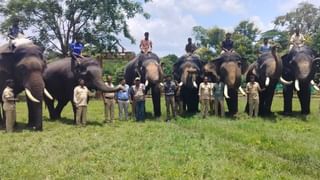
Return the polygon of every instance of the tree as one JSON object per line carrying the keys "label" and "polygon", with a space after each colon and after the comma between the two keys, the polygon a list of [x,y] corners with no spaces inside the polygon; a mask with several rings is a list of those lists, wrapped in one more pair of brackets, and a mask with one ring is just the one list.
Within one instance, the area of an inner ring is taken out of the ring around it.
{"label": "tree", "polygon": [[177,62],[178,58],[176,55],[172,54],[171,54],[169,55],[168,55],[164,57],[161,58],[161,63],[163,63],[164,64],[163,71],[165,75],[171,75],[173,72],[172,71],[174,63]]}
{"label": "tree", "polygon": [[206,47],[209,42],[208,31],[208,30],[201,26],[197,26],[193,27],[193,36],[194,36],[196,41],[200,43],[201,46]]}
{"label": "tree", "polygon": [[[39,42],[44,46],[58,51],[65,56],[68,54],[68,44],[73,41],[77,35],[82,36],[84,40],[95,45],[101,49],[104,49],[114,42],[118,40],[118,35],[120,34],[129,39],[134,43],[134,40],[129,31],[127,20],[132,18],[139,14],[143,15],[145,18],[149,18],[149,14],[145,13],[142,7],[142,3],[129,0],[10,0],[6,1],[3,1],[0,6],[0,13],[5,17],[7,17],[1,25],[1,30],[5,32],[15,19],[19,19],[21,26],[34,32],[33,38]],[[144,0],[145,3],[151,0]]]}
{"label": "tree", "polygon": [[234,32],[242,35],[248,37],[251,41],[255,41],[255,40],[257,36],[260,32],[260,31],[255,25],[253,22],[246,21],[242,21],[235,27]]}
{"label": "tree", "polygon": [[316,7],[312,4],[305,2],[301,2],[296,9],[284,15],[279,16],[275,19],[274,24],[277,26],[284,27],[291,33],[293,33],[296,28],[300,28],[300,31],[304,34],[308,34],[310,35],[316,32],[320,25],[320,9]]}
{"label": "tree", "polygon": [[277,45],[280,49],[280,51],[286,51],[288,49],[289,43],[289,33],[286,31],[282,31],[275,29],[261,33],[261,40],[260,40],[261,42],[263,38],[267,38],[273,42],[274,42],[274,45]]}

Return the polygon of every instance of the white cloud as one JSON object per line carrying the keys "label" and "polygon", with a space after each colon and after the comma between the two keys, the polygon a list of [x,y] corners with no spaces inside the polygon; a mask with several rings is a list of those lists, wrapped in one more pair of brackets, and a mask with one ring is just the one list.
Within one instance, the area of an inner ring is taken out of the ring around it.
{"label": "white cloud", "polygon": [[282,13],[284,13],[289,12],[293,10],[297,7],[299,3],[305,2],[309,3],[314,4],[318,7],[320,4],[320,0],[285,0],[278,2],[277,6],[279,11]]}
{"label": "white cloud", "polygon": [[249,19],[249,21],[254,23],[261,32],[264,32],[270,30],[274,28],[274,24],[271,22],[263,22],[260,16],[251,16]]}
{"label": "white cloud", "polygon": [[132,49],[136,52],[140,51],[139,50],[138,43],[143,37],[143,33],[147,31],[150,32],[150,38],[153,42],[153,51],[161,56],[166,55],[170,53],[174,53],[180,55],[184,53],[184,46],[186,43],[188,37],[192,35],[192,27],[197,25],[196,21],[192,15],[185,14],[182,9],[178,7],[176,1],[166,0],[155,0],[151,3],[145,5],[145,10],[152,14],[152,19],[147,20],[140,16],[129,21],[129,25],[130,31],[134,37],[137,41],[137,44],[131,46],[127,41],[126,44],[127,49]]}
{"label": "white cloud", "polygon": [[[184,52],[184,47],[187,41],[187,38],[192,35],[192,27],[198,25],[195,16],[198,15],[202,16],[209,15],[219,10],[234,14],[234,13],[238,14],[244,12],[244,6],[237,0],[153,0],[152,3],[148,3],[144,5],[144,9],[152,15],[151,19],[147,20],[140,16],[136,17],[128,22],[131,33],[139,44],[140,39],[143,38],[143,33],[147,31],[150,32],[150,37],[154,45],[153,51],[162,56],[170,53],[174,53],[181,56]],[[139,50],[138,44],[132,45],[126,40],[122,40],[126,48],[138,52]]]}

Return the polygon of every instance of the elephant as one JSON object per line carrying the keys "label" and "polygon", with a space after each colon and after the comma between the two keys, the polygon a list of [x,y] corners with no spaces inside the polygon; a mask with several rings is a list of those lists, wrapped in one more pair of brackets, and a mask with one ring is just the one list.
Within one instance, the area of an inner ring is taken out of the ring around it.
{"label": "elephant", "polygon": [[180,87],[180,97],[182,101],[183,105],[183,112],[188,111],[186,112],[193,113],[198,112],[198,108],[199,100],[198,93],[199,85],[201,82],[202,77],[203,79],[203,69],[204,63],[200,58],[199,56],[195,55],[187,55],[179,58],[177,62],[173,65],[173,73],[175,81],[177,81]]}
{"label": "elephant", "polygon": [[316,65],[320,60],[320,58],[316,58],[314,53],[310,47],[306,46],[301,47],[295,47],[286,55],[282,57],[283,63],[283,70],[282,75],[285,80],[295,82],[288,85],[284,86],[283,90],[284,102],[284,114],[288,115],[292,113],[292,100],[294,88],[296,90],[300,102],[301,108],[301,114],[306,115],[310,113],[311,86],[311,85],[317,90],[319,90],[314,81],[314,78],[316,70]]}
{"label": "elephant", "polygon": [[[102,76],[102,70],[97,60],[87,57],[83,57],[77,61],[73,58],[67,57],[48,64],[46,69],[43,74],[44,79],[48,92],[52,95],[53,99],[45,98],[45,101],[48,108],[49,112],[50,119],[57,119],[61,118],[61,113],[63,109],[67,104],[70,100],[72,103],[74,114],[74,121],[75,119],[75,112],[76,108],[73,100],[73,96],[74,88],[78,85],[78,81],[80,78],[84,80],[89,90],[96,90],[104,92],[113,92],[118,90],[120,88],[111,88],[107,87],[103,81]],[[58,100],[58,104],[54,107],[54,100]]]}
{"label": "elephant", "polygon": [[291,82],[285,80],[281,77],[282,73],[282,59],[277,56],[276,52],[277,46],[273,46],[271,52],[262,54],[258,59],[258,60],[250,65],[247,72],[246,73],[246,82],[249,82],[251,74],[252,75],[254,75],[261,88],[264,90],[259,93],[259,115],[271,115],[271,108],[274,94],[276,86],[279,81],[284,84],[290,84]]}
{"label": "elephant", "polygon": [[243,95],[245,93],[241,86],[241,75],[245,72],[247,67],[246,62],[242,59],[240,55],[234,52],[226,52],[219,57],[213,61],[209,62],[204,65],[204,75],[208,77],[213,82],[220,81],[224,82],[225,86],[224,91],[224,96],[225,96],[229,112],[229,114],[232,116],[238,113],[238,88]]}
{"label": "elephant", "polygon": [[163,77],[163,72],[162,68],[160,64],[160,59],[156,54],[152,53],[147,53],[149,54],[141,54],[136,57],[132,60],[126,64],[124,71],[124,76],[126,81],[128,85],[133,86],[135,77],[140,77],[141,81],[141,83],[144,83],[146,87],[146,91],[147,93],[150,88],[151,90],[154,116],[158,118],[159,117],[161,116],[161,89]]}
{"label": "elephant", "polygon": [[[15,96],[24,90],[27,96],[28,116],[28,126],[34,129],[39,131],[43,130],[42,103],[45,94],[50,98],[52,98],[50,94],[45,90],[45,84],[43,78],[43,73],[46,67],[46,63],[43,57],[43,48],[36,45],[23,39],[17,39],[14,50],[6,44],[0,48],[0,93],[1,97],[4,89],[6,80],[13,79],[15,83],[14,92]],[[20,42],[29,42],[27,43],[18,43]]]}

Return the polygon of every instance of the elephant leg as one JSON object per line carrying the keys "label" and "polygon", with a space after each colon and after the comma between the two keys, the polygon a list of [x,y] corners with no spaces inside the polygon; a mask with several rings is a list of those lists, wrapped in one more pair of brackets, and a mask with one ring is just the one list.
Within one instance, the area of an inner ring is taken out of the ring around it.
{"label": "elephant leg", "polygon": [[229,110],[229,114],[232,115],[233,115],[237,114],[238,110],[238,95],[237,91],[236,91],[233,89],[229,89],[228,92],[228,94],[230,98],[228,99],[226,99],[227,105]]}
{"label": "elephant leg", "polygon": [[61,118],[61,113],[64,107],[67,105],[68,101],[58,101],[58,103],[54,111],[55,118],[57,119]]}
{"label": "elephant leg", "polygon": [[265,91],[264,93],[263,91],[263,102],[262,100],[263,104],[263,115],[271,115],[271,109],[273,98],[275,91],[276,84],[273,84],[269,86]]}
{"label": "elephant leg", "polygon": [[72,103],[73,112],[74,116],[73,118],[74,120],[74,124],[76,124],[76,107],[75,103]]}
{"label": "elephant leg", "polygon": [[301,110],[301,114],[306,115],[310,114],[310,107],[311,91],[310,86],[307,84],[303,84],[301,89],[297,94],[298,94],[298,97],[300,102]]}
{"label": "elephant leg", "polygon": [[284,86],[283,89],[284,106],[283,108],[284,110],[284,114],[291,114],[292,112],[292,104],[293,92],[294,86],[292,85],[286,85],[288,86]]}
{"label": "elephant leg", "polygon": [[45,97],[44,99],[48,109],[49,113],[50,119],[58,119],[58,118],[55,112],[54,104],[54,100],[50,100],[49,98]]}
{"label": "elephant leg", "polygon": [[38,131],[42,131],[43,127],[42,110],[42,105],[41,101],[40,103],[31,102],[28,98],[27,102],[28,106],[28,118],[29,116],[28,127],[34,128],[33,129]]}
{"label": "elephant leg", "polygon": [[154,86],[153,88],[152,86],[152,98],[153,104],[154,116],[156,117],[160,117],[161,115],[161,95],[160,88],[158,86]]}

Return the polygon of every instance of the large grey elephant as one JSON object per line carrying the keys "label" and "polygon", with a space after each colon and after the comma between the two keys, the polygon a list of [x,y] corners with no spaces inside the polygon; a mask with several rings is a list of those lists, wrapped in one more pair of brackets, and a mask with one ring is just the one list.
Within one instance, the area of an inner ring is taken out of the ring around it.
{"label": "large grey elephant", "polygon": [[235,115],[238,111],[238,90],[240,90],[240,92],[244,94],[244,92],[240,85],[241,85],[241,77],[242,75],[245,71],[247,67],[246,63],[241,57],[239,54],[232,52],[227,52],[223,54],[220,57],[213,61],[208,63],[204,66],[204,72],[206,76],[207,76],[214,82],[218,79],[220,79],[225,84],[224,93],[227,102],[229,113],[231,116]]}
{"label": "large grey elephant", "polygon": [[314,78],[316,70],[316,63],[320,61],[320,58],[316,58],[314,53],[309,47],[306,46],[302,47],[295,47],[291,50],[289,54],[282,57],[283,63],[283,78],[288,81],[293,81],[294,83],[284,86],[283,92],[284,100],[284,114],[292,114],[292,100],[294,88],[297,92],[301,107],[301,113],[305,115],[309,114],[310,112],[311,85],[315,87],[318,91],[318,87],[315,85]]}
{"label": "large grey elephant", "polygon": [[259,114],[262,115],[271,115],[271,108],[274,94],[276,86],[279,81],[279,80],[284,84],[289,84],[292,82],[286,81],[281,77],[282,73],[282,62],[281,58],[278,57],[276,53],[276,46],[273,46],[271,52],[262,54],[258,59],[257,61],[250,65],[246,74],[246,80],[248,83],[250,79],[250,75],[254,75],[261,88],[265,89],[259,93]]}
{"label": "large grey elephant", "polygon": [[175,63],[173,67],[173,71],[174,79],[178,82],[181,87],[180,92],[181,99],[183,104],[183,111],[188,111],[186,112],[194,113],[198,111],[198,107],[199,101],[198,93],[199,85],[203,77],[203,67],[204,63],[200,58],[199,56],[195,55],[189,55],[191,56],[186,55],[179,58],[177,62]]}
{"label": "large grey elephant", "polygon": [[[15,82],[14,92],[16,95],[25,90],[27,96],[28,114],[28,126],[33,128],[36,130],[42,130],[43,128],[42,106],[43,96],[45,92],[45,85],[42,74],[46,67],[45,61],[43,57],[43,49],[31,43],[23,44],[17,45],[13,50],[9,49],[7,45],[2,46],[0,52],[0,94],[2,98],[2,93],[5,87],[5,83],[7,79],[13,79]],[[49,97],[51,96],[47,93],[46,93]]]}
{"label": "large grey elephant", "polygon": [[75,105],[73,102],[73,91],[75,87],[78,83],[78,79],[84,79],[89,90],[98,90],[104,92],[113,92],[118,90],[118,88],[108,88],[103,81],[102,76],[102,70],[98,62],[91,58],[87,58],[85,57],[79,60],[80,64],[70,58],[66,58],[52,62],[47,65],[47,69],[45,70],[43,75],[47,90],[58,103],[55,107],[54,105],[54,101],[48,98],[44,98],[47,105],[51,119],[56,119],[61,118],[61,113],[63,109],[67,104],[70,100],[72,102],[74,113],[74,119],[75,117]]}
{"label": "large grey elephant", "polygon": [[159,57],[155,54],[154,53],[151,53],[147,54],[142,54],[138,56],[129,62],[126,66],[124,72],[124,74],[126,81],[130,86],[134,84],[134,81],[135,77],[140,77],[142,83],[145,83],[147,93],[149,89],[151,89],[153,106],[154,114],[155,117],[160,117],[161,115],[161,103],[160,99],[161,95],[161,88],[160,88],[163,77],[163,73],[162,68],[160,65],[160,61]]}

